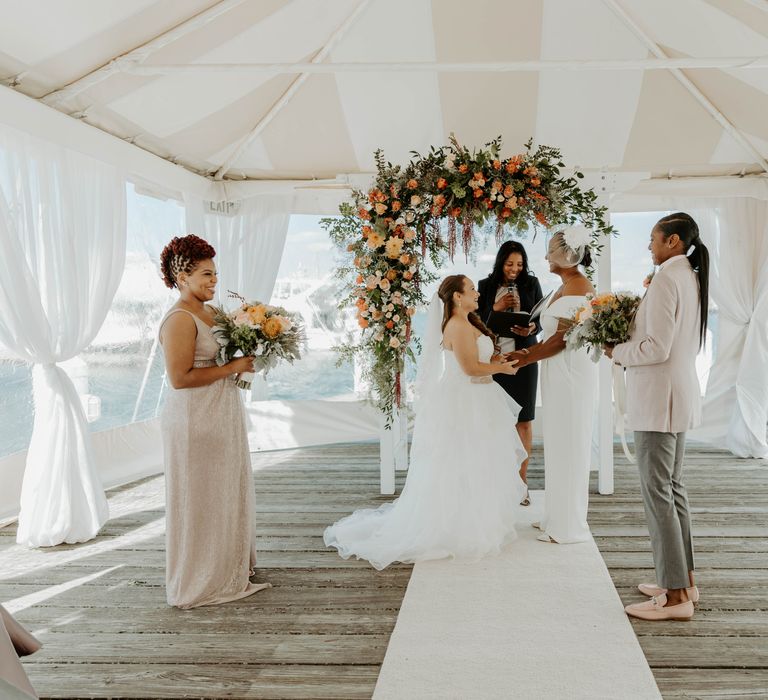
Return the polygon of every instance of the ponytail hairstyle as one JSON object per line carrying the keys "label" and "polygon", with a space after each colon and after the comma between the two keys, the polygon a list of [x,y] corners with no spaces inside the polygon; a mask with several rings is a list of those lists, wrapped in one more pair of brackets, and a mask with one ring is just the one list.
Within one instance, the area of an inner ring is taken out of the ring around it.
{"label": "ponytail hairstyle", "polygon": [[678,235],[686,252],[692,250],[687,256],[692,268],[697,275],[699,284],[700,316],[700,348],[705,344],[708,316],[709,261],[709,251],[700,238],[698,226],[691,216],[682,212],[677,212],[666,216],[660,219],[656,224],[666,240],[673,234]]}
{"label": "ponytail hairstyle", "polygon": [[[455,308],[454,293],[463,293],[465,285],[468,279],[465,275],[458,274],[448,276],[442,281],[438,290],[438,295],[443,303],[443,317],[440,331],[444,331],[445,327],[452,316]],[[496,352],[499,350],[495,334],[483,323],[478,314],[471,311],[468,315],[469,322],[483,334],[491,338]]]}

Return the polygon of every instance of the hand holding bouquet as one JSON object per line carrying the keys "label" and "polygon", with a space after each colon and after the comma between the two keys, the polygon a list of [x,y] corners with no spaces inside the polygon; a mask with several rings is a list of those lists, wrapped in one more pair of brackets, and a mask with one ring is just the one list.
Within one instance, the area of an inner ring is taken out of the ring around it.
{"label": "hand holding bouquet", "polygon": [[[256,372],[263,371],[265,375],[283,359],[290,363],[301,358],[300,350],[305,338],[301,315],[289,312],[281,307],[267,305],[257,301],[248,301],[236,293],[229,292],[230,296],[239,299],[241,304],[235,311],[228,312],[221,308],[213,307],[216,313],[213,334],[221,347],[216,359],[217,364],[222,365],[239,356],[254,356],[254,368]],[[249,372],[238,375],[237,386],[243,389],[250,389],[254,374]]]}
{"label": "hand holding bouquet", "polygon": [[587,295],[587,304],[577,310],[569,321],[571,325],[566,332],[565,339],[567,347],[574,349],[589,347],[592,351],[591,359],[595,362],[599,360],[604,345],[614,345],[625,342],[630,338],[636,312],[641,298],[631,292],[618,292],[598,295]]}

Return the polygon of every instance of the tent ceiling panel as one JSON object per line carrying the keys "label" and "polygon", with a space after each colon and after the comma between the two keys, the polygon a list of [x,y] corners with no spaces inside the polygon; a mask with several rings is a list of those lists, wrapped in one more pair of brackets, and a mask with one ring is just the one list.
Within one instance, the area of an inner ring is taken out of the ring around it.
{"label": "tent ceiling panel", "polygon": [[[353,172],[358,168],[354,147],[351,143],[334,75],[313,75],[308,78],[302,90],[283,109],[279,120],[273,120],[263,133],[263,143],[271,161],[280,170],[297,172],[302,170],[311,172],[313,177],[322,178],[334,177],[336,173]],[[252,167],[247,158],[242,158],[243,162],[234,164],[235,170]],[[308,114],[314,115],[312,120],[306,120]]]}
{"label": "tent ceiling panel", "polygon": [[[24,92],[38,98],[85,75],[123,54],[182,23],[203,10],[217,4],[217,0],[138,0],[131,2],[120,0],[65,0],[61,2],[0,0],[0,13],[4,20],[0,27],[0,45],[24,64]],[[19,74],[20,70],[7,70],[3,63],[1,72],[9,76]]]}
{"label": "tent ceiling panel", "polygon": [[[465,146],[478,146],[501,133],[508,151],[518,150],[529,136],[562,149],[568,163],[586,168],[685,174],[716,174],[762,171],[768,154],[768,5],[751,0],[493,0],[187,0],[25,0],[0,0],[0,75],[18,91],[36,99],[53,92],[47,104],[196,171],[214,173],[227,163],[229,178],[306,179],[371,172],[374,150],[381,147],[392,162],[407,161],[410,151],[444,143],[452,131]],[[306,64],[316,61],[326,64],[389,63],[394,67],[360,70],[340,66],[323,74],[249,69],[251,64]],[[670,69],[617,66],[615,62],[656,60],[660,53],[688,61],[720,59],[720,67],[686,67],[676,80]],[[722,61],[736,57],[764,66],[722,69]],[[509,64],[522,61],[545,62],[534,70]],[[587,62],[611,62],[611,70],[583,66]],[[425,62],[433,67],[401,69],[406,62]],[[693,98],[697,88],[706,99]]]}
{"label": "tent ceiling panel", "polygon": [[764,36],[768,38],[768,8],[761,9],[748,2],[735,2],[732,0],[706,0],[704,1],[716,8],[722,12],[729,15],[741,25],[748,27]]}
{"label": "tent ceiling panel", "polygon": [[[613,71],[608,73],[583,71],[578,73],[560,72],[543,72],[540,77],[536,138],[537,142],[559,144],[567,160],[583,167],[618,167],[622,165],[624,152],[636,112],[643,76],[643,71]],[[649,51],[606,5],[585,0],[566,2],[562,0],[549,0],[545,3],[543,41],[540,54],[543,59],[646,59]],[[584,32],[577,35],[569,29],[576,25],[584,25]]]}
{"label": "tent ceiling panel", "polygon": [[[410,150],[426,151],[430,145],[443,143],[444,137],[441,121],[440,98],[436,73],[428,72],[398,73],[361,72],[336,74],[336,82],[346,125],[353,148],[359,171],[369,172],[374,169],[374,151],[381,146],[392,163],[408,160]],[[435,61],[435,50],[431,2],[407,0],[373,0],[356,25],[332,51],[329,58],[331,62],[392,60]],[[399,133],[408,137],[393,139],[393,135]]]}
{"label": "tent ceiling panel", "polygon": [[670,74],[660,71],[645,73],[637,110],[625,153],[623,165],[629,169],[640,170],[658,170],[660,164],[669,163],[669,170],[684,168],[702,163],[709,163],[724,130],[709,114],[704,111],[692,95]]}

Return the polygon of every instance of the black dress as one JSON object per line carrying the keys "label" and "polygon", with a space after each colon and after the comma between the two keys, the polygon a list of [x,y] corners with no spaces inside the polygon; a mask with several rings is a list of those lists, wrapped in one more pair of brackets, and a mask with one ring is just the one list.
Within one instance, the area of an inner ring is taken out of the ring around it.
{"label": "black dress", "polygon": [[[493,380],[500,384],[505,390],[522,408],[517,421],[522,422],[532,421],[535,416],[535,409],[538,374],[538,363],[533,363],[522,368],[514,375],[495,374]],[[542,299],[543,295],[539,281],[535,276],[530,274],[526,282],[517,285],[521,303],[521,310],[529,311]],[[478,288],[480,296],[478,300],[478,313],[483,322],[487,322],[495,302],[497,288],[493,288],[489,277],[479,281]],[[538,343],[537,335],[542,330],[537,321],[536,333],[529,336],[514,336],[516,349],[528,348]]]}

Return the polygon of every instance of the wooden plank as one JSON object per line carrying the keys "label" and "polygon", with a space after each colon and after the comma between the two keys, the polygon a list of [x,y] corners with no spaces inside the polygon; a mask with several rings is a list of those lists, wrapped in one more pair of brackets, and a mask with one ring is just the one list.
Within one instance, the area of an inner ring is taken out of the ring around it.
{"label": "wooden plank", "polygon": [[228,698],[268,700],[361,700],[370,698],[379,672],[379,665],[272,665],[230,664],[209,665],[197,664],[128,664],[98,663],[78,664],[41,663],[25,665],[31,681],[42,698],[97,698],[110,697],[151,699],[168,698]]}
{"label": "wooden plank", "polygon": [[346,665],[359,665],[381,664],[390,635],[366,635],[363,641],[354,635],[308,634],[236,633],[232,632],[216,633],[201,632],[194,635],[139,633],[126,632],[95,635],[76,632],[64,634],[42,633],[43,648],[29,659],[27,667],[44,662],[88,663],[113,662],[141,665],[188,662],[193,653],[199,665],[228,664],[290,664],[305,663],[312,658],[316,664],[322,663],[333,664],[343,659]]}
{"label": "wooden plank", "polygon": [[695,698],[713,700],[724,700],[725,698],[737,700],[756,700],[768,697],[768,669],[735,669],[721,668],[715,669],[659,668],[654,670],[655,678],[664,698]]}

